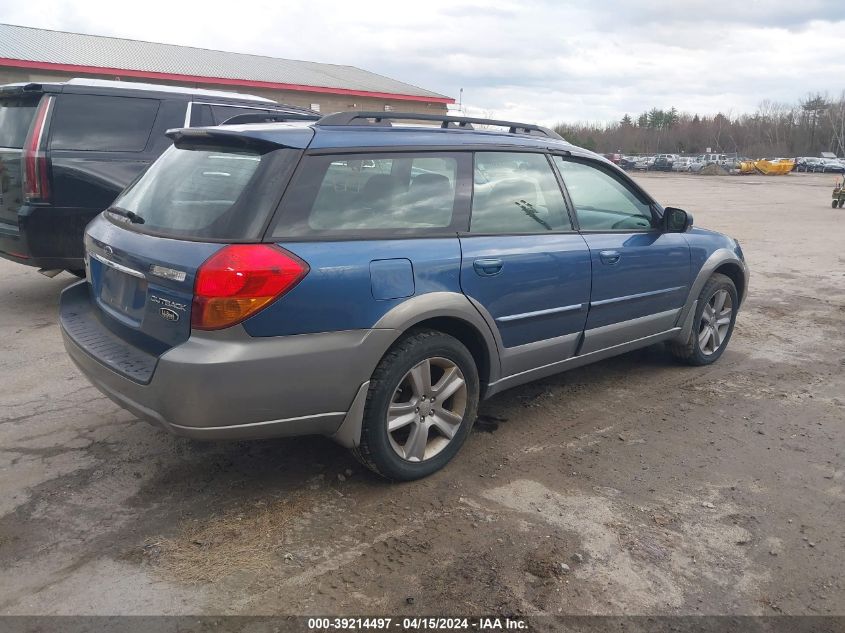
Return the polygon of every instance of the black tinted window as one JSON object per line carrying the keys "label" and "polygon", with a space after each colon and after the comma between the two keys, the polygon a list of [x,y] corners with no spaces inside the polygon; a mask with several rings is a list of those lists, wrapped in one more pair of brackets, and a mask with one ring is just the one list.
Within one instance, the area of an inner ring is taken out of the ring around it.
{"label": "black tinted window", "polygon": [[451,227],[456,220],[455,209],[460,190],[459,167],[462,161],[468,161],[469,155],[431,153],[416,155],[348,155],[311,157],[299,172],[285,201],[285,210],[274,233],[278,236],[292,236],[312,233],[321,234],[340,234],[376,232],[392,232],[396,234],[431,233]]}
{"label": "black tinted window", "polygon": [[572,229],[561,190],[545,155],[534,153],[480,152],[475,155],[474,186],[470,231],[478,233],[534,233]]}
{"label": "black tinted window", "polygon": [[0,147],[15,148],[22,148],[25,142],[28,131],[36,110],[38,99],[27,98],[0,99]]}
{"label": "black tinted window", "polygon": [[155,99],[67,94],[59,96],[51,127],[52,149],[104,151],[143,151],[150,135],[160,102]]}
{"label": "black tinted window", "polygon": [[197,127],[214,126],[215,124],[210,105],[204,104],[192,104],[191,116],[190,123],[191,127]]}
{"label": "black tinted window", "polygon": [[112,208],[118,209],[111,217],[118,221],[127,221],[122,213],[129,211],[143,219],[143,223],[129,224],[135,230],[191,238],[240,239],[256,237],[264,225],[278,198],[279,190],[298,159],[299,151],[284,149],[264,154],[228,148],[179,149],[171,146],[142,176],[116,200]]}

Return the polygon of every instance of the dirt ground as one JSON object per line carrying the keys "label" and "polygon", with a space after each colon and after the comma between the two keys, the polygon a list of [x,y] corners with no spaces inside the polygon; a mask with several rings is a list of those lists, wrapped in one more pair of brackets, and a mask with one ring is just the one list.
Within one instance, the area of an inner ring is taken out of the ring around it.
{"label": "dirt ground", "polygon": [[483,404],[481,420],[454,464],[427,480],[401,485],[385,483],[362,469],[346,451],[321,438],[235,443],[198,443],[170,436],[119,409],[88,384],[65,357],[56,320],[56,298],[72,277],[45,278],[30,269],[0,261],[0,608],[0,614],[759,614],[845,614],[845,458],[845,211],[829,208],[833,176],[795,174],[778,178],[647,174],[636,176],[660,201],[692,211],[698,225],[724,231],[740,239],[752,271],[750,293],[728,351],[714,367],[693,369],[676,365],[659,345],[506,392]]}

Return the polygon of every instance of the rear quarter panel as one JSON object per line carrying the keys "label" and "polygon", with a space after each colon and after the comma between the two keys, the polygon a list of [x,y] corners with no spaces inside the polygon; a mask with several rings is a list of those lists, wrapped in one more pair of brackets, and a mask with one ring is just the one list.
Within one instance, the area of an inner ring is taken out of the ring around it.
{"label": "rear quarter panel", "polygon": [[[310,272],[296,287],[273,304],[245,322],[244,327],[251,336],[276,336],[371,328],[389,311],[411,298],[435,292],[461,292],[459,282],[461,256],[459,240],[455,237],[418,239],[305,242],[282,242],[278,244],[309,263]],[[406,278],[409,268],[413,280]]]}

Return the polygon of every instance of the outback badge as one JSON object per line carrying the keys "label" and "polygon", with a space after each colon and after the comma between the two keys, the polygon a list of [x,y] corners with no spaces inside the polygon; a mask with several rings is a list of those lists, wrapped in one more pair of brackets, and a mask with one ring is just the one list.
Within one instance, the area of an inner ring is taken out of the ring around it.
{"label": "outback badge", "polygon": [[166,307],[160,307],[159,312],[160,316],[166,320],[173,322],[177,322],[179,320],[180,316],[176,311]]}

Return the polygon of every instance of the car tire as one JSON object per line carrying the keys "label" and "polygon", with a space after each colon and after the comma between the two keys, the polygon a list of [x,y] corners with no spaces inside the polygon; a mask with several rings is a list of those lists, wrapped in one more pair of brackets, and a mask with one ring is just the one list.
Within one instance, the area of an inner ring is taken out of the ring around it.
{"label": "car tire", "polygon": [[[680,361],[693,366],[700,366],[712,364],[720,358],[731,338],[739,306],[739,296],[734,282],[727,276],[715,272],[707,281],[699,294],[691,332],[685,342],[669,342],[669,348],[674,357]],[[725,307],[726,301],[730,301],[730,307]]]}
{"label": "car tire", "polygon": [[473,356],[457,338],[435,330],[417,330],[409,333],[392,346],[379,363],[372,376],[363,417],[360,444],[353,451],[358,459],[372,471],[390,480],[409,481],[428,476],[445,466],[458,452],[466,439],[476,418],[480,391],[478,372]]}

